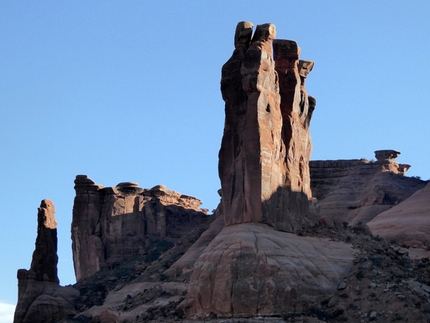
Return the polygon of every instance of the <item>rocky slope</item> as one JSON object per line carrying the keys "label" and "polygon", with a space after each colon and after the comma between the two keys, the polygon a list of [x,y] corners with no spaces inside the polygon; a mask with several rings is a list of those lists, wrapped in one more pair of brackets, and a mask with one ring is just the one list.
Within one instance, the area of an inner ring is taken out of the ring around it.
{"label": "rocky slope", "polygon": [[[332,224],[341,225],[344,221],[353,225],[359,222],[366,223],[370,221],[380,213],[387,210],[404,201],[417,191],[425,187],[426,182],[419,179],[405,176],[406,170],[411,166],[395,163],[395,158],[400,152],[392,150],[375,151],[375,155],[380,158],[377,162],[364,159],[315,161],[310,161],[311,185],[313,195],[318,201],[320,220]],[[385,158],[381,158],[381,153],[386,151]],[[395,152],[394,157],[390,152]]]}
{"label": "rocky slope", "polygon": [[396,240],[401,241],[410,246],[415,248],[430,249],[430,183],[427,186],[413,194],[410,198],[388,210],[377,215],[368,225],[374,235],[379,235],[389,240]]}

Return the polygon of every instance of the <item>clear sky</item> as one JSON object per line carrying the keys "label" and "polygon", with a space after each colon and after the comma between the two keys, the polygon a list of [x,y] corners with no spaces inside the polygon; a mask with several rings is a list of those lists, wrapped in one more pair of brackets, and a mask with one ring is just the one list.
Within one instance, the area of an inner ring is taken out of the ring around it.
{"label": "clear sky", "polygon": [[0,228],[0,278],[0,304],[15,304],[17,297],[16,271],[20,268],[29,269],[36,236],[37,208],[43,198],[53,199],[57,212],[59,247],[59,274],[62,285],[74,283],[70,235],[75,175],[85,174],[103,186],[113,186],[122,181],[136,181],[145,189],[164,183],[167,188],[202,199],[204,208],[214,209],[219,201],[217,191],[220,187],[217,171],[217,156],[223,131],[224,107],[219,88],[221,67],[231,55],[236,24],[244,19],[259,24],[270,22],[277,26],[277,38],[296,40],[302,50],[301,58],[315,61],[314,69],[307,79],[307,91],[318,100],[311,126],[314,147],[312,159],[335,159],[374,158],[373,150],[396,149],[403,152],[397,161],[412,164],[408,176],[419,176],[426,180],[430,178],[428,141],[429,137],[430,1],[343,1],[252,1],[80,1],[30,1],[2,0],[0,7],[0,147],[2,154],[0,161],[2,221]]}

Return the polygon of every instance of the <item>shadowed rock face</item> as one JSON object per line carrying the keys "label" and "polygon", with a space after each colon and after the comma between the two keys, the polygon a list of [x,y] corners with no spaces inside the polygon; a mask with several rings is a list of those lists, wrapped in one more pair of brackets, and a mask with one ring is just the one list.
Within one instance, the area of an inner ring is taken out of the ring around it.
{"label": "shadowed rock face", "polygon": [[[312,191],[314,196],[318,201],[318,205],[321,221],[327,224],[335,223],[339,225],[344,222],[354,225],[360,222],[364,224],[370,221],[380,213],[404,201],[417,191],[423,188],[427,184],[419,179],[404,176],[405,170],[401,171],[401,164],[396,163],[390,151],[377,151],[376,154],[379,158],[377,162],[369,162],[367,159],[311,161],[310,166],[312,181]],[[400,152],[394,151],[397,155]]]}
{"label": "shadowed rock face", "polygon": [[413,247],[420,247],[429,250],[430,244],[430,223],[429,219],[430,213],[430,184],[427,184],[425,187],[415,193],[403,202],[382,213],[378,214],[372,221],[368,222],[368,226],[374,235],[379,235],[387,239],[395,239]]}
{"label": "shadowed rock face", "polygon": [[57,274],[57,265],[58,261],[57,250],[57,223],[55,219],[55,207],[51,200],[42,200],[38,212],[38,219],[37,236],[30,270],[23,269],[19,269],[17,274],[18,282],[18,300],[13,323],[56,322],[67,315],[76,313],[73,304],[74,299],[78,296],[79,292],[71,287],[63,287],[59,285],[59,280]]}
{"label": "shadowed rock face", "polygon": [[47,199],[41,201],[41,205],[38,209],[38,225],[36,242],[35,251],[34,250],[30,271],[35,273],[36,280],[43,281],[49,281],[59,283],[59,280],[57,274],[57,265],[58,261],[57,250],[57,223],[55,217],[55,207],[51,200],[45,200]]}
{"label": "shadowed rock face", "polygon": [[[316,215],[311,212],[309,206],[311,197],[309,169],[308,164],[311,151],[309,128],[310,117],[315,106],[315,99],[310,100],[304,86],[304,80],[313,67],[313,61],[303,61],[299,67],[299,49],[295,41],[275,40],[276,30],[273,24],[258,25],[254,35],[251,39],[252,23],[242,22],[237,25],[235,40],[235,49],[232,56],[222,68],[221,90],[225,104],[226,117],[223,137],[219,157],[219,173],[221,181],[223,210],[226,225],[251,222],[268,224],[276,229],[293,232],[316,223]],[[271,56],[274,50],[275,59]]]}
{"label": "shadowed rock face", "polygon": [[174,240],[193,227],[207,218],[207,210],[198,209],[202,202],[193,197],[169,190],[162,184],[151,189],[143,189],[133,182],[123,182],[114,187],[104,187],[94,182],[85,175],[78,175],[75,180],[76,196],[74,202],[72,228],[72,245],[76,279],[79,281],[102,269],[114,268],[123,261],[143,250],[151,238],[168,239]]}

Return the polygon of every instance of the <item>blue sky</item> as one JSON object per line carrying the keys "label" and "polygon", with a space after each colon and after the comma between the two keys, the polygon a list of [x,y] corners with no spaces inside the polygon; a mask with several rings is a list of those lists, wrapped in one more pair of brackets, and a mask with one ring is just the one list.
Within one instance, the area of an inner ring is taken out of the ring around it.
{"label": "blue sky", "polygon": [[214,209],[218,202],[219,179],[217,173],[217,157],[224,123],[224,106],[219,89],[221,67],[232,53],[234,32],[237,22],[247,20],[257,24],[271,22],[277,26],[277,38],[296,40],[302,50],[301,58],[315,60],[315,67],[306,82],[308,93],[318,99],[311,126],[314,149],[312,159],[333,159],[374,158],[373,150],[396,149],[403,152],[397,161],[412,164],[409,175],[430,179],[428,139],[430,134],[428,105],[430,101],[429,80],[430,35],[429,30],[430,2],[420,1],[261,1],[57,1],[31,2],[3,0],[0,12],[0,123],[1,173],[0,202],[4,207],[0,238],[0,257],[5,265],[1,266],[0,303],[15,304],[17,296],[16,269],[29,268],[35,240],[37,208],[43,198],[52,199],[57,209],[59,244],[59,274],[62,285],[74,282],[70,235],[75,175],[84,173],[101,185],[112,186],[124,181],[135,181],[146,189],[162,183],[169,188],[201,199],[205,208]]}

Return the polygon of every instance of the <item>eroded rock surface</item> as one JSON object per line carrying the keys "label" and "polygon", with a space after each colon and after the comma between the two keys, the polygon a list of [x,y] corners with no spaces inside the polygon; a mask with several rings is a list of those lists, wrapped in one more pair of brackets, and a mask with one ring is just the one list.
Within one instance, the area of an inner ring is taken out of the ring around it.
{"label": "eroded rock surface", "polygon": [[388,171],[397,174],[405,175],[407,170],[412,166],[408,164],[400,164],[395,161],[396,158],[401,154],[400,151],[390,149],[388,150],[379,150],[375,151],[375,156],[377,160],[377,163],[381,165],[382,172],[383,171]]}
{"label": "eroded rock surface", "polygon": [[140,188],[136,182],[123,182],[114,187],[104,187],[94,182],[85,175],[77,175],[75,182],[76,197],[74,203],[72,229],[73,255],[76,277],[78,281],[87,277],[102,269],[113,268],[123,261],[138,253],[143,252],[151,239],[169,239],[173,242],[187,231],[207,218],[207,210],[200,209],[201,201],[193,197],[169,190],[162,184],[151,189]]}
{"label": "eroded rock surface", "polygon": [[190,315],[213,312],[226,317],[250,317],[258,315],[269,316],[298,311],[306,311],[311,304],[317,304],[327,293],[335,291],[343,276],[347,274],[352,266],[353,253],[350,245],[312,237],[300,237],[294,234],[277,231],[267,225],[250,223],[227,226],[221,232],[209,245],[198,260],[192,275],[186,301],[184,305]]}
{"label": "eroded rock surface", "polygon": [[313,196],[318,200],[318,206],[321,218],[324,223],[329,224],[347,222],[352,225],[359,223],[367,223],[380,213],[404,201],[418,190],[424,187],[427,183],[416,178],[407,177],[397,169],[399,165],[392,158],[388,159],[380,157],[380,161],[372,162],[365,159],[310,161],[311,181]]}
{"label": "eroded rock surface", "polygon": [[300,50],[295,41],[275,40],[275,27],[271,24],[258,25],[251,39],[252,23],[243,22],[238,24],[235,37],[235,51],[222,70],[221,90],[225,101],[226,118],[223,138],[219,156],[219,171],[222,188],[222,210],[226,226],[209,244],[195,263],[188,289],[187,298],[181,305],[189,316],[201,317],[213,313],[222,317],[252,317],[256,315],[268,316],[305,310],[335,290],[340,278],[351,268],[353,255],[350,245],[318,239],[301,237],[287,232],[297,232],[317,224],[316,209],[311,209],[312,199],[310,184],[309,161],[312,147],[309,129],[309,124],[316,101],[307,94],[305,87],[305,79],[313,67],[313,61],[299,61]]}
{"label": "eroded rock surface", "polygon": [[374,235],[379,235],[389,240],[396,240],[404,243],[410,246],[426,249],[430,248],[430,183],[426,187],[416,192],[410,197],[401,203],[388,210],[377,215],[368,225]]}
{"label": "eroded rock surface", "polygon": [[[223,211],[226,225],[251,222],[268,224],[279,230],[293,232],[316,223],[316,216],[309,207],[311,198],[309,170],[308,163],[311,151],[311,144],[308,126],[315,103],[315,99],[309,99],[304,86],[304,79],[311,70],[314,62],[306,61],[299,65],[299,49],[295,41],[274,40],[276,33],[275,26],[271,24],[258,25],[252,37],[252,23],[242,22],[237,25],[235,37],[235,49],[232,56],[222,68],[221,90],[225,104],[226,117],[223,138],[219,155],[219,173],[221,181]],[[274,50],[275,58],[271,55]]]}
{"label": "eroded rock surface", "polygon": [[37,236],[30,270],[23,269],[19,269],[17,274],[18,282],[18,303],[15,311],[14,322],[15,323],[56,322],[68,315],[75,314],[74,301],[80,293],[72,287],[64,287],[60,286],[57,274],[57,265],[58,261],[57,250],[57,223],[55,217],[55,207],[51,200],[42,200],[38,212],[37,220],[38,224],[37,229]]}

